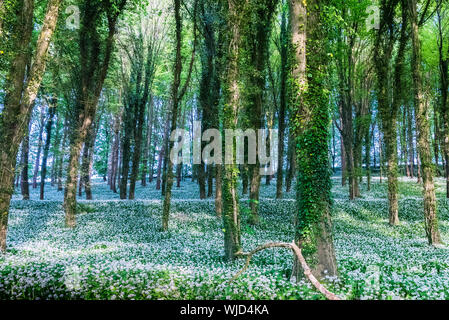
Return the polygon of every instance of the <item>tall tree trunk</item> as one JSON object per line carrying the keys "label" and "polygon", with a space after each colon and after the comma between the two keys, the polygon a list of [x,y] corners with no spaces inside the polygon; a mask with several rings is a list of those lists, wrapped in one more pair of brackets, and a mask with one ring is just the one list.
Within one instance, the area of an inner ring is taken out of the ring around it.
{"label": "tall tree trunk", "polygon": [[368,130],[365,135],[364,139],[365,145],[365,165],[366,169],[367,185],[367,191],[371,191],[371,137],[373,133],[369,130]]}
{"label": "tall tree trunk", "polygon": [[120,127],[121,117],[120,115],[116,115],[114,120],[113,129],[113,139],[111,155],[111,163],[112,161],[111,168],[111,176],[109,181],[111,190],[115,193],[117,193],[117,183],[118,171],[119,159],[120,137]]}
{"label": "tall tree trunk", "polygon": [[[325,32],[320,12],[323,0],[312,0],[307,2],[291,0],[291,13],[292,39],[295,50],[295,66],[293,72],[295,86],[294,93],[292,122],[298,147],[297,165],[298,169],[297,194],[296,241],[300,246],[309,245],[313,247],[312,252],[308,258],[312,263],[312,271],[316,277],[333,276],[337,275],[337,266],[332,236],[332,224],[330,212],[331,182],[330,178],[328,146],[329,124],[330,118],[327,106],[328,102],[328,96],[324,85],[326,76],[326,51],[324,46]],[[295,274],[300,269],[296,260],[295,267]]]}
{"label": "tall tree trunk", "polygon": [[25,72],[29,56],[29,48],[33,26],[33,18],[34,0],[23,0],[22,5],[18,13],[18,21],[13,27],[13,32],[17,37],[13,44],[16,53],[12,60],[11,66],[8,76],[9,81],[4,100],[4,105],[0,119],[0,251],[5,252],[9,209],[14,184],[14,169],[16,164],[18,149],[23,138],[36,96],[45,70],[47,53],[52,36],[55,29],[61,0],[49,0],[42,28],[38,38],[32,64],[29,75],[25,81]]}
{"label": "tall tree trunk", "polygon": [[409,148],[408,152],[409,156],[410,174],[410,178],[414,179],[414,165],[415,159],[414,154],[415,154],[413,138],[413,110],[407,106],[408,110],[407,117],[408,118],[407,123],[407,130],[408,148]]}
{"label": "tall tree trunk", "polygon": [[[255,0],[248,3],[243,14],[249,18],[242,25],[241,39],[242,41],[242,54],[244,62],[240,67],[244,68],[243,77],[244,85],[250,89],[242,90],[242,95],[244,107],[242,110],[248,120],[246,124],[249,129],[256,130],[262,128],[263,124],[263,115],[264,93],[266,81],[265,71],[268,60],[269,39],[271,30],[271,22],[275,8],[275,1],[271,0]],[[248,164],[248,168],[250,173],[250,207],[251,213],[249,221],[252,224],[259,224],[259,198],[261,179],[261,166],[259,156],[257,156],[254,164]],[[256,147],[258,151],[259,148],[257,140]]]}
{"label": "tall tree trunk", "polygon": [[133,114],[133,110],[135,106],[127,103],[125,106],[124,115],[123,113],[124,121],[124,127],[121,146],[122,155],[121,162],[121,167],[120,192],[120,199],[127,199],[127,188],[129,176],[130,163],[131,155],[131,137],[134,124]]}
{"label": "tall tree trunk", "polygon": [[141,102],[138,107],[137,126],[134,135],[135,139],[134,140],[134,149],[132,163],[133,163],[131,172],[130,181],[129,199],[131,200],[135,198],[135,188],[138,175],[139,171],[141,154],[142,144],[142,138],[143,138],[142,134],[144,122],[145,108],[146,103]]}
{"label": "tall tree trunk", "polygon": [[[235,129],[237,125],[239,107],[240,103],[239,78],[239,67],[238,58],[240,49],[241,27],[241,15],[243,3],[239,1],[236,2],[228,0],[225,6],[227,38],[225,59],[226,63],[224,68],[223,97],[224,101],[223,114],[223,127],[229,129]],[[225,163],[223,167],[222,185],[223,201],[223,212],[222,212],[224,232],[224,247],[225,259],[228,261],[235,259],[237,254],[241,249],[240,210],[237,186],[239,170],[237,165],[233,161],[230,163]],[[230,145],[226,144],[227,150],[231,154],[233,160],[236,153],[236,147],[233,141]]]}
{"label": "tall tree trunk", "polygon": [[[144,147],[143,154],[144,156],[142,160],[143,166],[142,174],[141,179],[141,185],[145,187],[147,182],[146,178],[147,172],[152,172],[152,169],[148,170],[148,164],[150,161],[150,152],[152,141],[153,127],[154,119],[154,99],[151,95],[148,109],[149,109],[147,117],[147,123],[146,138],[144,143]],[[148,181],[151,183],[151,174]]]}
{"label": "tall tree trunk", "polygon": [[[126,4],[126,0],[120,0],[117,4],[115,10],[111,10],[106,13],[108,24],[108,34],[104,42],[104,50],[101,49],[101,42],[97,40],[99,38],[97,26],[98,22],[102,16],[102,8],[91,2],[85,2],[81,11],[82,17],[81,28],[79,32],[81,78],[80,85],[81,89],[78,98],[76,115],[73,122],[72,131],[70,142],[69,162],[64,197],[65,221],[66,226],[70,228],[74,228],[76,224],[76,194],[80,152],[87,136],[88,131],[92,124],[95,118],[99,99],[107,73],[114,45],[114,39],[118,17]],[[99,55],[90,53],[99,53],[103,51],[102,57],[102,61],[99,61]]]}
{"label": "tall tree trunk", "polygon": [[423,86],[421,64],[421,45],[419,37],[417,6],[416,0],[409,0],[408,6],[411,23],[412,53],[411,69],[412,69],[414,99],[416,123],[418,134],[418,148],[420,157],[423,183],[424,209],[424,215],[425,229],[429,244],[436,245],[441,243],[441,239],[438,227],[438,223],[436,203],[435,190],[433,178],[432,162],[430,148],[430,135],[428,115],[428,106],[425,105],[422,86]]}
{"label": "tall tree trunk", "polygon": [[[191,75],[193,66],[196,47],[196,20],[197,0],[194,1],[193,17],[194,23],[193,27],[194,35],[192,54],[187,78],[183,86],[180,91],[182,64],[182,56],[181,52],[182,36],[182,20],[180,12],[181,0],[173,0],[174,2],[176,32],[176,54],[174,63],[172,91],[172,108],[170,132],[176,129],[179,105],[186,91]],[[171,195],[173,183],[173,164],[172,159],[170,159],[171,152],[174,144],[173,141],[169,141],[167,149],[167,155],[165,159],[165,162],[167,166],[166,175],[166,183],[165,196],[163,204],[162,221],[162,229],[167,232],[168,226],[171,201]]]}
{"label": "tall tree trunk", "polygon": [[41,109],[41,113],[39,125],[38,146],[35,162],[33,178],[33,189],[37,189],[37,177],[39,172],[40,162],[40,158],[42,149],[43,139],[43,133],[45,120],[43,106]]}
{"label": "tall tree trunk", "polygon": [[22,168],[21,173],[21,193],[24,201],[25,200],[29,200],[30,198],[29,185],[29,178],[28,174],[29,166],[28,168],[29,156],[29,142],[30,126],[28,126],[28,130],[22,142],[21,159]]}
{"label": "tall tree trunk", "polygon": [[162,164],[166,155],[166,147],[167,141],[169,137],[169,131],[168,133],[170,121],[170,117],[169,113],[167,113],[164,130],[163,137],[161,141],[162,146],[160,151],[159,151],[157,163],[158,163],[157,169],[156,186],[156,190],[161,190],[161,186]]}
{"label": "tall tree trunk", "polygon": [[407,21],[405,11],[403,7],[401,39],[395,66],[394,82],[394,96],[391,100],[390,85],[390,77],[391,71],[389,66],[395,41],[394,36],[390,31],[391,27],[394,23],[394,9],[395,5],[392,1],[383,3],[381,8],[383,25],[383,28],[379,29],[376,39],[374,59],[377,75],[377,86],[378,100],[381,122],[381,128],[383,132],[386,149],[386,156],[388,164],[388,188],[389,210],[389,224],[394,225],[399,225],[398,208],[398,165],[397,142],[397,119],[399,107],[402,101],[401,93],[402,87],[401,83],[406,40],[406,31]]}
{"label": "tall tree trunk", "polygon": [[341,179],[341,183],[342,187],[345,187],[347,182],[347,169],[346,158],[346,154],[343,141],[343,137],[341,135],[340,142],[340,149],[341,167],[341,175],[342,175]]}
{"label": "tall tree trunk", "polygon": [[449,198],[449,106],[448,99],[449,77],[449,48],[448,46],[446,56],[444,50],[443,20],[441,9],[442,8],[438,8],[437,11],[438,41],[439,61],[440,83],[440,90],[441,94],[440,99],[440,111],[442,115],[442,130],[443,154],[443,159],[445,163],[446,191],[446,197]]}

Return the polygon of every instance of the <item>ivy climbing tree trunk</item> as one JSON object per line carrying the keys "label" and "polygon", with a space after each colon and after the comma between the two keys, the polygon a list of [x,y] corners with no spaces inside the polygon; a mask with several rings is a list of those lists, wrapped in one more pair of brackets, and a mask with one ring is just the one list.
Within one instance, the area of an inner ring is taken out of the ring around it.
{"label": "ivy climbing tree trunk", "polygon": [[[295,133],[297,146],[297,170],[298,175],[297,192],[296,241],[301,249],[310,253],[306,258],[313,263],[311,267],[316,278],[322,278],[326,275],[333,276],[337,274],[337,266],[332,236],[332,223],[330,213],[331,191],[331,185],[329,165],[328,144],[330,117],[328,103],[328,90],[325,86],[326,70],[326,52],[324,44],[325,36],[324,21],[321,13],[324,0],[314,0],[306,2],[298,0],[291,0],[291,17],[292,41],[295,52],[295,58],[293,70],[293,80],[294,84],[291,108],[292,116],[292,121],[291,125]],[[294,274],[298,274],[300,267],[296,260]]]}
{"label": "ivy climbing tree trunk", "polygon": [[[223,72],[223,124],[224,128],[232,130],[236,129],[240,102],[238,53],[239,55],[241,30],[240,29],[242,9],[245,2],[241,0],[226,0],[224,6],[227,33],[225,37],[227,50],[225,54],[225,59],[226,63]],[[236,152],[236,147],[233,141],[230,145],[226,144],[227,150],[232,157],[232,161],[225,161],[223,168],[222,195],[223,197],[223,212],[222,212],[224,232],[224,247],[225,259],[229,261],[236,258],[236,254],[240,251],[241,247],[240,214],[239,200],[237,186],[239,172],[237,164],[234,163]]]}
{"label": "ivy climbing tree trunk", "polygon": [[[392,31],[394,22],[394,9],[398,1],[392,0],[385,0],[381,2],[381,26],[377,33],[376,38],[374,60],[377,76],[377,86],[378,106],[381,122],[380,126],[382,130],[384,138],[386,150],[386,156],[388,164],[388,188],[389,210],[389,224],[394,225],[399,225],[398,208],[398,166],[397,143],[397,128],[398,104],[392,102],[390,86],[391,82],[390,80],[391,74],[390,62],[392,57],[392,53],[396,39],[395,35]],[[402,71],[398,68],[397,73]]]}

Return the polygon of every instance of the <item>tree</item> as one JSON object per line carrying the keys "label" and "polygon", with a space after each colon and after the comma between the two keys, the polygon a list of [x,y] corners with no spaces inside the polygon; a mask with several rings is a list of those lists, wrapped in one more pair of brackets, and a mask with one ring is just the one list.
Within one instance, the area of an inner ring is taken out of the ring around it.
{"label": "tree", "polygon": [[8,76],[10,80],[6,93],[3,110],[0,119],[0,251],[6,251],[6,239],[10,201],[13,192],[14,172],[19,145],[24,136],[36,96],[38,92],[46,66],[46,58],[50,43],[56,26],[61,0],[48,0],[46,12],[41,31],[38,38],[29,73],[25,80],[25,73],[29,57],[29,49],[33,24],[33,18],[34,0],[29,0],[18,1],[18,14],[16,23],[12,26],[14,37],[14,54]]}
{"label": "tree", "polygon": [[[293,0],[290,4],[292,36],[292,41],[295,52],[295,64],[293,70],[293,93],[291,106],[292,118],[291,126],[294,131],[296,139],[297,169],[297,192],[296,241],[313,263],[312,269],[315,276],[320,278],[326,275],[336,275],[337,267],[332,237],[332,223],[330,214],[331,194],[331,187],[328,152],[328,144],[330,117],[328,102],[329,91],[325,84],[326,75],[327,56],[324,44],[325,40],[325,20],[322,12],[324,8],[324,1],[314,0],[306,2]],[[299,264],[295,262],[296,270],[295,274],[299,272]]]}
{"label": "tree", "polygon": [[429,244],[433,245],[437,245],[441,243],[441,239],[438,227],[438,223],[434,181],[433,182],[434,171],[430,149],[430,145],[428,111],[429,109],[424,101],[422,72],[421,61],[421,43],[419,37],[419,23],[417,9],[417,0],[410,0],[408,3],[408,11],[411,27],[412,51],[412,59],[411,61],[413,84],[414,104],[415,110],[416,123],[418,135],[417,139],[418,143],[418,148],[421,166],[423,185],[424,209],[424,215],[425,229]]}
{"label": "tree", "polygon": [[[116,32],[116,25],[120,14],[124,9],[127,0],[110,0],[106,1],[84,1],[81,11],[81,27],[79,33],[80,67],[80,81],[77,96],[76,108],[71,129],[69,161],[66,184],[64,195],[65,222],[67,227],[72,228],[76,226],[76,199],[77,183],[80,153],[96,114],[98,102],[107,73],[114,45],[114,36]],[[99,27],[104,19],[104,15],[107,22],[107,35],[100,41]]]}
{"label": "tree", "polygon": [[438,46],[439,68],[440,82],[440,111],[442,115],[443,146],[446,176],[446,197],[449,198],[449,104],[448,100],[449,80],[449,46],[446,53],[444,50],[445,40],[445,36],[443,28],[443,21],[444,15],[440,5],[444,2],[440,1],[437,10],[437,18],[438,34],[437,38]]}
{"label": "tree", "polygon": [[[193,47],[187,78],[183,86],[181,88],[182,58],[181,54],[182,36],[182,20],[180,10],[180,0],[174,0],[175,30],[176,45],[175,58],[173,72],[173,79],[171,101],[172,104],[171,117],[170,133],[176,129],[179,105],[186,92],[192,72],[196,48],[196,24],[197,4],[197,0],[194,1],[193,18],[194,23],[193,30],[194,32]],[[167,174],[166,188],[162,188],[165,192],[165,196],[163,204],[162,221],[162,230],[167,231],[168,227],[171,199],[171,192],[173,184],[173,163],[170,157],[173,147],[173,141],[170,141],[167,149],[168,153],[165,157],[165,164],[167,165],[166,176]]]}
{"label": "tree", "polygon": [[[263,127],[263,115],[264,95],[266,79],[266,68],[268,61],[268,57],[269,41],[273,14],[275,11],[277,0],[254,0],[247,3],[244,9],[241,26],[242,30],[241,37],[241,56],[242,80],[243,84],[242,91],[243,112],[244,118],[242,122],[244,129],[251,129],[256,130]],[[250,202],[251,212],[250,223],[254,224],[258,224],[259,220],[258,212],[259,204],[259,196],[261,175],[260,174],[260,163],[259,156],[256,156],[256,160],[254,164],[248,164],[250,176]]]}
{"label": "tree", "polygon": [[290,41],[287,22],[288,8],[283,4],[282,11],[281,26],[279,43],[280,45],[280,51],[281,61],[279,103],[278,127],[279,133],[278,156],[278,167],[276,187],[276,198],[281,200],[282,196],[283,181],[284,173],[283,169],[284,155],[285,120],[287,105],[287,81],[289,70],[289,45]]}
{"label": "tree", "polygon": [[44,200],[44,194],[45,182],[47,170],[47,161],[49,153],[52,134],[53,120],[56,113],[57,105],[57,98],[52,96],[49,106],[49,113],[47,122],[46,127],[46,139],[44,147],[42,163],[41,172],[40,195],[40,200]]}
{"label": "tree", "polygon": [[[392,104],[391,91],[391,75],[390,62],[392,58],[393,51],[397,36],[394,20],[395,16],[395,9],[399,2],[398,0],[385,0],[381,2],[381,18],[380,27],[377,33],[374,54],[374,64],[376,68],[377,80],[377,92],[378,106],[386,149],[386,156],[388,163],[388,187],[389,209],[389,224],[394,225],[399,224],[398,209],[398,182],[397,177],[398,173],[397,138],[397,121],[399,102],[397,94],[395,92],[395,100]],[[399,53],[398,58],[399,63],[396,67],[396,74],[400,76],[402,72],[401,56]],[[402,27],[404,33],[405,32],[406,24]],[[402,45],[406,44],[402,41]]]}
{"label": "tree", "polygon": [[[239,52],[241,44],[241,24],[243,7],[245,2],[241,0],[228,0],[223,2],[223,8],[227,33],[225,35],[226,51],[224,57],[225,61],[222,78],[223,90],[223,111],[222,115],[224,128],[234,130],[237,125],[240,100],[239,79]],[[240,251],[241,247],[240,212],[237,184],[239,171],[237,166],[234,162],[236,151],[236,147],[233,141],[232,145],[226,145],[232,157],[232,162],[223,164],[223,177],[222,186],[223,208],[224,247],[225,259],[229,261],[236,258],[236,253]]]}

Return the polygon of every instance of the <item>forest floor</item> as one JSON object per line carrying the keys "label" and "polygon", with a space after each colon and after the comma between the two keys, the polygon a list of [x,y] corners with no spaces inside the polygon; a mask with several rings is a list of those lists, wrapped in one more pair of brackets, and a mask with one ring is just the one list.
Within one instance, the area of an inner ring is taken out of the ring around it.
{"label": "forest floor", "polygon": [[[135,201],[121,200],[100,180],[94,180],[93,201],[80,200],[76,228],[72,230],[64,229],[64,213],[62,207],[62,194],[50,185],[46,186],[46,201],[38,201],[38,189],[31,189],[31,201],[22,201],[18,189],[13,197],[9,226],[7,254],[0,256],[0,299],[324,299],[308,282],[295,283],[289,280],[292,263],[292,253],[283,249],[265,250],[254,257],[248,271],[230,285],[227,281],[244,265],[242,260],[227,264],[223,260],[223,241],[222,220],[215,217],[213,199],[199,201],[198,186],[185,180],[180,188],[173,187],[173,201],[169,232],[160,232],[161,214],[160,192],[155,190],[154,183],[144,188],[138,184]],[[362,198],[352,202],[347,199],[347,190],[339,185],[340,178],[335,177],[333,190],[334,204],[333,213],[335,246],[339,269],[339,278],[327,278],[325,285],[343,299],[449,299],[449,247],[434,248],[429,246],[424,233],[421,188],[415,180],[401,179],[399,209],[400,225],[396,227],[389,226],[385,183],[380,184],[377,177],[369,193],[362,184]],[[284,200],[274,200],[275,186],[274,180],[270,186],[262,185],[260,207],[261,225],[254,227],[247,224],[248,210],[248,199],[242,199],[242,241],[245,252],[269,241],[292,241],[294,233],[293,222],[295,211],[294,193],[286,194]],[[437,179],[437,189],[440,229],[444,243],[449,244],[449,203],[445,198],[444,180]]]}

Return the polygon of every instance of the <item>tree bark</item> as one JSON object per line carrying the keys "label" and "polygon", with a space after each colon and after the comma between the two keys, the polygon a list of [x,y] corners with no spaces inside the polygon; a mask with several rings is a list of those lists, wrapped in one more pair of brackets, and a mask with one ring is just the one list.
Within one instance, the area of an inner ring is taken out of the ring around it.
{"label": "tree bark", "polygon": [[43,139],[43,133],[45,121],[43,106],[41,109],[40,121],[39,125],[38,146],[35,162],[34,168],[33,179],[33,184],[32,182],[33,189],[37,189],[37,177],[39,172],[40,162],[40,158],[42,149]]}
{"label": "tree bark", "polygon": [[[194,2],[193,17],[194,23],[193,27],[194,35],[192,54],[187,78],[182,88],[180,90],[182,66],[182,56],[181,52],[182,38],[182,20],[180,12],[181,0],[174,0],[175,17],[176,49],[176,53],[173,72],[172,97],[172,108],[170,132],[176,129],[176,125],[178,116],[178,111],[180,102],[186,91],[192,72],[196,47],[196,19],[197,1]],[[162,229],[167,232],[168,226],[171,201],[171,195],[173,183],[173,163],[170,156],[174,143],[168,139],[167,155],[165,158],[165,164],[167,165],[166,176],[166,188],[162,188],[165,196],[163,204],[162,221]]]}
{"label": "tree bark", "polygon": [[21,193],[24,201],[25,200],[29,200],[30,198],[29,187],[29,178],[28,174],[29,166],[28,168],[29,156],[29,140],[30,126],[28,126],[28,130],[22,142],[21,159],[22,168],[21,173]]}
{"label": "tree bark", "polygon": [[417,6],[416,0],[411,0],[407,2],[411,22],[412,56],[411,66],[412,72],[414,100],[416,123],[418,134],[418,147],[421,165],[423,185],[424,207],[424,215],[425,229],[429,244],[436,245],[441,243],[441,239],[438,227],[438,223],[436,203],[435,190],[433,178],[434,173],[432,167],[432,163],[430,147],[430,135],[428,115],[429,108],[424,102],[421,63],[421,45],[419,37]]}
{"label": "tree bark", "polygon": [[[314,248],[309,261],[315,261],[311,267],[316,278],[322,278],[326,275],[334,276],[338,273],[332,236],[332,223],[330,213],[331,184],[329,167],[328,141],[330,117],[327,106],[328,100],[324,84],[324,80],[327,75],[326,70],[326,51],[324,47],[325,32],[320,11],[324,1],[314,0],[306,2],[293,0],[290,2],[291,10],[292,42],[295,49],[295,66],[293,70],[294,88],[294,99],[292,103],[292,126],[296,135],[298,176],[297,187],[297,203],[298,213],[296,217],[296,240],[300,248],[307,243]],[[299,272],[300,266],[296,260],[294,274]]]}
{"label": "tree bark", "polygon": [[[237,125],[238,115],[240,102],[239,79],[239,65],[238,60],[241,43],[241,15],[243,4],[240,0],[236,2],[229,0],[225,3],[225,13],[227,37],[225,59],[226,63],[224,68],[223,85],[223,97],[224,101],[223,114],[223,127],[229,129],[235,129]],[[224,231],[224,247],[225,259],[228,261],[235,259],[237,254],[241,248],[240,214],[239,200],[237,186],[239,170],[237,164],[233,163],[225,163],[223,167],[223,179],[222,183],[223,205],[223,212],[222,212]],[[232,159],[235,159],[236,151],[234,142],[228,147],[232,153]]]}
{"label": "tree bark", "polygon": [[42,166],[41,171],[40,197],[40,201],[44,199],[44,193],[45,183],[47,168],[47,160],[49,152],[51,141],[53,121],[54,117],[56,113],[57,103],[57,98],[53,98],[49,106],[49,117],[47,121],[46,130],[46,140],[43,152]]}
{"label": "tree bark", "polygon": [[399,107],[402,99],[401,94],[402,87],[401,84],[404,56],[406,41],[406,30],[407,22],[404,8],[403,12],[401,38],[400,44],[396,61],[394,78],[395,82],[394,87],[394,95],[391,99],[390,86],[390,62],[395,42],[395,36],[390,31],[394,22],[394,9],[397,4],[393,1],[387,1],[381,7],[382,17],[382,28],[378,31],[376,39],[374,59],[377,75],[377,85],[378,105],[381,121],[381,128],[383,132],[386,149],[386,156],[388,164],[388,188],[389,210],[389,221],[390,225],[399,225],[398,208],[398,165],[397,142],[397,119]]}
{"label": "tree bark", "polygon": [[17,25],[13,26],[14,34],[19,36],[14,43],[16,54],[13,58],[8,77],[10,81],[6,91],[0,124],[0,251],[5,252],[9,209],[11,197],[13,192],[14,170],[19,146],[23,137],[42,78],[45,70],[47,53],[53,33],[55,29],[61,0],[49,0],[47,7],[43,25],[37,41],[34,56],[29,75],[24,82],[25,72],[29,56],[28,47],[30,43],[33,24],[33,18],[34,0],[24,0],[19,15]]}
{"label": "tree bark", "polygon": [[116,10],[107,11],[108,29],[108,33],[104,43],[104,51],[100,62],[98,53],[102,52],[98,38],[97,23],[101,16],[101,12],[102,8],[91,2],[86,2],[82,11],[82,20],[80,32],[81,81],[80,86],[80,94],[77,98],[77,110],[70,141],[69,161],[64,199],[65,219],[66,226],[70,228],[74,228],[76,224],[76,194],[80,152],[87,136],[88,131],[92,124],[95,118],[99,99],[107,73],[114,45],[114,38],[118,17],[126,4],[126,0],[121,0],[117,3]]}

